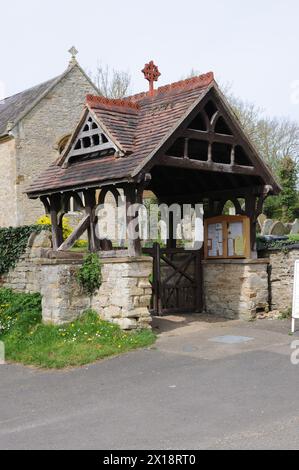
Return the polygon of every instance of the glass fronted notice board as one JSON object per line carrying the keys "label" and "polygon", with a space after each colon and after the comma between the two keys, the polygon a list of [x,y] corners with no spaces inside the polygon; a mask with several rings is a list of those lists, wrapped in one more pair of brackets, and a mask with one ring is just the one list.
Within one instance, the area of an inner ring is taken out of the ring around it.
{"label": "glass fronted notice board", "polygon": [[204,246],[206,259],[229,258],[250,258],[250,219],[245,216],[224,216],[213,217],[205,220],[205,239]]}

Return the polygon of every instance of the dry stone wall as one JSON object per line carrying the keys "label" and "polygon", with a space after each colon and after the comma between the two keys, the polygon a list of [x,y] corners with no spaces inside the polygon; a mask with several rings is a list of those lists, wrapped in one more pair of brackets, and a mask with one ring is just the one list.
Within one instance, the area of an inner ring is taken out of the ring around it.
{"label": "dry stone wall", "polygon": [[281,313],[284,313],[290,310],[292,305],[294,274],[294,269],[295,261],[299,259],[299,246],[294,247],[290,246],[282,250],[268,250],[262,253],[263,256],[269,257],[270,263],[270,284],[269,288],[270,292],[270,301],[272,310],[277,310]]}

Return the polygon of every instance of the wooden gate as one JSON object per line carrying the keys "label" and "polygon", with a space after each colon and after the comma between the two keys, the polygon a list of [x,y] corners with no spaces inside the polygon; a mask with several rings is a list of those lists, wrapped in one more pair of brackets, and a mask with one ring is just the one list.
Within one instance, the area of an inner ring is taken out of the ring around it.
{"label": "wooden gate", "polygon": [[189,250],[173,248],[161,248],[159,244],[155,243],[153,248],[144,248],[143,252],[153,257],[152,296],[151,312],[155,315],[160,315],[174,313],[193,313],[202,311],[202,268],[201,264],[202,256],[202,250]]}

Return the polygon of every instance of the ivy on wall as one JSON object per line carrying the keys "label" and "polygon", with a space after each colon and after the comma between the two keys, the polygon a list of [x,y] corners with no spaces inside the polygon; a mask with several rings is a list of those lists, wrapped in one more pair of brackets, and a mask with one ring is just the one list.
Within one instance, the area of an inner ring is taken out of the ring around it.
{"label": "ivy on wall", "polygon": [[4,228],[0,228],[0,276],[8,272],[12,267],[13,269],[23,253],[25,252],[28,240],[30,236],[33,232],[40,232],[43,230],[48,229],[48,227],[39,225],[29,225],[31,226],[12,227]]}

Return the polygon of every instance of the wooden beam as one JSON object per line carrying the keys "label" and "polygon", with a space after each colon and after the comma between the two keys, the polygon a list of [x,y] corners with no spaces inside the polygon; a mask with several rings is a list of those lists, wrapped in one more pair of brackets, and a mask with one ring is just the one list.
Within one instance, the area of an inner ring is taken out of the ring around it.
{"label": "wooden beam", "polygon": [[230,144],[232,145],[236,144],[236,138],[233,136],[218,134],[211,131],[204,131],[198,130],[186,129],[182,134],[183,137],[192,139],[197,140],[202,140],[210,142]]}
{"label": "wooden beam", "polygon": [[219,173],[242,174],[254,176],[259,174],[254,167],[243,166],[241,165],[237,165],[221,164],[213,162],[207,161],[202,161],[191,159],[187,159],[179,157],[167,156],[163,156],[159,158],[159,164],[165,166],[197,170],[217,172]]}
{"label": "wooden beam", "polygon": [[190,202],[199,203],[204,199],[221,200],[225,199],[228,200],[234,198],[244,198],[249,195],[261,196],[262,197],[265,192],[266,187],[261,185],[262,186],[239,187],[235,187],[231,189],[219,190],[203,191],[199,193],[194,192],[189,194],[177,194],[174,196],[169,196],[165,195],[163,198],[163,202],[168,203],[173,202],[174,197],[175,197],[178,202],[182,204],[185,203],[192,203]]}
{"label": "wooden beam", "polygon": [[280,190],[279,186],[275,180],[271,172],[261,157],[257,154],[256,150],[252,145],[248,138],[245,134],[239,122],[234,117],[230,110],[227,106],[222,100],[218,94],[217,89],[216,91],[212,89],[210,93],[213,97],[215,103],[222,116],[224,116],[227,124],[233,133],[236,139],[236,144],[241,145],[243,149],[254,165],[265,182],[265,184],[272,184],[274,194],[278,194]]}
{"label": "wooden beam", "polygon": [[42,203],[43,203],[45,210],[45,212],[47,215],[50,214],[50,203],[48,197],[44,196],[40,198]]}
{"label": "wooden beam", "polygon": [[80,237],[88,228],[90,224],[90,215],[88,214],[83,218],[75,229],[67,239],[59,246],[58,251],[65,251],[69,250]]}

